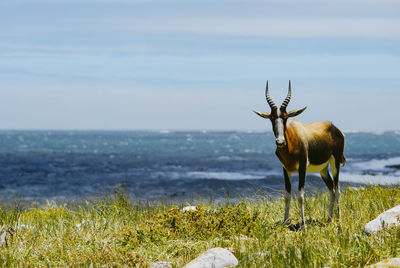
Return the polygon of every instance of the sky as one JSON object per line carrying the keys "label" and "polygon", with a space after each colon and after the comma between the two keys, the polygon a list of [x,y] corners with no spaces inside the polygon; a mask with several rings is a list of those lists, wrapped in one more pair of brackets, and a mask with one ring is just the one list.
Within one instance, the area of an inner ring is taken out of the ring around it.
{"label": "sky", "polygon": [[331,121],[344,131],[376,131],[399,130],[398,108],[400,99],[400,2],[396,0],[345,0],[331,1],[301,0],[157,0],[1,0],[0,5],[0,129],[135,130],[272,130],[269,121],[256,116],[251,110],[270,111],[264,96],[265,82],[269,80],[270,94],[278,105],[286,96],[289,78],[292,82],[292,100],[287,109],[308,108],[297,119],[304,123],[315,121]]}

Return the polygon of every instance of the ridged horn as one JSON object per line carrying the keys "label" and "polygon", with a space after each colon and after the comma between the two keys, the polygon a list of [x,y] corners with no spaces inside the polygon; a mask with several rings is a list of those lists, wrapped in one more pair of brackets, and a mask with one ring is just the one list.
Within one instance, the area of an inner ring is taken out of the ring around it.
{"label": "ridged horn", "polygon": [[277,109],[277,107],[271,98],[270,99],[268,85],[268,81],[267,79],[266,85],[265,96],[266,94],[266,99],[271,109]]}
{"label": "ridged horn", "polygon": [[286,109],[287,106],[290,101],[291,97],[291,80],[289,80],[289,87],[287,96],[283,102],[281,106],[282,109]]}

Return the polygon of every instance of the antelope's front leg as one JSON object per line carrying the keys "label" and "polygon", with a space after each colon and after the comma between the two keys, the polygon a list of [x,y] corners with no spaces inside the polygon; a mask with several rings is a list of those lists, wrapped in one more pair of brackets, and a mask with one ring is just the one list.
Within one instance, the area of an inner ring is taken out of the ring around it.
{"label": "antelope's front leg", "polygon": [[289,212],[290,208],[291,196],[291,174],[287,172],[285,168],[283,168],[284,177],[285,183],[285,191],[286,189],[285,196],[285,209],[284,220],[284,224],[288,224]]}
{"label": "antelope's front leg", "polygon": [[303,230],[307,227],[306,226],[304,211],[304,207],[305,193],[304,189],[306,174],[306,163],[300,163],[299,166],[299,198],[298,198],[300,206],[301,222],[301,227]]}

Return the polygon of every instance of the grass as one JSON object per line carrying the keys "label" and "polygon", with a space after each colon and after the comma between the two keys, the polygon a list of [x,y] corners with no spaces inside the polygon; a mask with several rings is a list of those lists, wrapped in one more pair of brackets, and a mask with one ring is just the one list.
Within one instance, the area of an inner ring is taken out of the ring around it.
{"label": "grass", "polygon": [[[213,247],[224,247],[232,251],[239,261],[239,267],[362,267],[392,257],[400,257],[400,228],[393,228],[374,235],[363,234],[364,225],[384,211],[400,203],[400,187],[386,187],[375,186],[358,189],[348,189],[343,192],[341,200],[342,218],[326,224],[328,208],[328,194],[306,197],[306,215],[308,222],[307,231],[293,231],[282,225],[284,205],[283,198],[273,201],[269,201],[261,197],[256,201],[242,201],[237,203],[215,204],[199,203],[197,211],[182,212],[183,205],[159,205],[131,203],[122,192],[114,197],[80,205],[38,207],[34,208],[2,207],[0,211],[0,226],[12,226],[15,230],[14,237],[8,236],[8,245],[0,249],[0,265],[4,267],[17,266],[124,266],[147,267],[151,262],[168,261],[177,267],[183,266],[202,252]],[[297,202],[292,202],[291,215],[293,224],[299,223],[299,208]]]}

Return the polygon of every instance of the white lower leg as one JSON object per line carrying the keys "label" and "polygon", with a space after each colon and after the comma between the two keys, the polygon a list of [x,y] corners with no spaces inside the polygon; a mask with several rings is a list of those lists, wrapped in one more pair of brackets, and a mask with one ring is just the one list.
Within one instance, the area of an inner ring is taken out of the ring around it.
{"label": "white lower leg", "polygon": [[285,208],[284,223],[287,223],[289,216],[290,205],[291,199],[291,193],[287,192],[285,194]]}
{"label": "white lower leg", "polygon": [[305,222],[304,207],[304,189],[303,189],[301,190],[300,190],[299,194],[299,198],[300,210],[302,223],[302,227],[304,230],[305,226]]}

